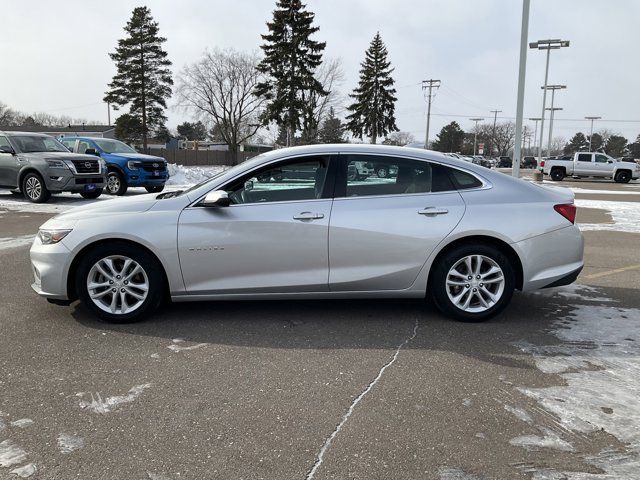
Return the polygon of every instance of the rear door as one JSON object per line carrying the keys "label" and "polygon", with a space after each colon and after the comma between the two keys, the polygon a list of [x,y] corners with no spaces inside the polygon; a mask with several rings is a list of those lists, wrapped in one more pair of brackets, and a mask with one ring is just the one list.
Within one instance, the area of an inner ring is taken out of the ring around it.
{"label": "rear door", "polygon": [[593,161],[593,153],[578,153],[576,160],[574,163],[574,175],[597,175],[599,171],[597,167]]}
{"label": "rear door", "polygon": [[[329,287],[331,291],[401,290],[409,288],[414,282],[420,270],[433,250],[456,226],[464,214],[465,206],[449,175],[449,168],[438,164],[419,160],[377,155],[349,155],[340,155],[340,166],[329,228]],[[364,178],[354,178],[347,175],[354,163],[360,161],[386,167],[385,172],[393,172],[382,178],[374,174]]]}

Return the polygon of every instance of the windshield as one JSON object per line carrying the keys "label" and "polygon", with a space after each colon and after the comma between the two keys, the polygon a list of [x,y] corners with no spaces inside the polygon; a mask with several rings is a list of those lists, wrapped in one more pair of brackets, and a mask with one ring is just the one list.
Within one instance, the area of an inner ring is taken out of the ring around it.
{"label": "windshield", "polygon": [[11,140],[17,145],[18,149],[21,153],[46,152],[69,152],[69,150],[61,143],[52,137],[40,135],[18,135],[14,136],[11,136]]}
{"label": "windshield", "polygon": [[104,152],[108,154],[117,153],[137,153],[136,150],[121,141],[108,139],[92,139]]}

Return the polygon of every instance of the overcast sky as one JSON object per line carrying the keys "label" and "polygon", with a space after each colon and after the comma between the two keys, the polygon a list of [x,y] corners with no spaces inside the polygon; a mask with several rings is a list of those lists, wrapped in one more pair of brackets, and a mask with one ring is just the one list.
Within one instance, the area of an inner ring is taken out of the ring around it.
{"label": "overcast sky", "polygon": [[[515,117],[522,0],[307,0],[308,8],[316,13],[317,39],[327,41],[326,57],[342,57],[346,81],[341,89],[348,93],[355,85],[363,54],[378,29],[390,53],[399,98],[396,111],[398,127],[423,140],[427,106],[419,82],[433,77],[443,82],[432,107],[432,138],[446,122],[457,120],[465,130],[472,127],[471,116],[491,118],[490,110],[503,110],[499,117]],[[134,7],[147,4],[160,27],[174,72],[198,58],[206,47],[231,47],[243,50],[258,49],[276,0],[172,0],[128,1],[66,0],[62,3],[45,0],[5,0],[2,11],[0,100],[19,111],[40,111],[106,122],[106,106],[100,102],[115,69],[107,53],[112,52]],[[576,120],[588,115],[602,116],[595,129],[606,128],[634,139],[640,132],[640,99],[638,50],[640,46],[640,0],[532,0],[529,39],[559,38],[571,40],[571,47],[552,52],[549,83],[566,84],[568,88],[556,94],[556,105],[565,109],[557,114],[554,135],[568,138],[579,129],[588,133],[588,122]],[[525,117],[539,117],[541,112],[541,86],[544,79],[544,52],[533,50],[528,51]],[[170,107],[168,113],[170,129],[189,119],[189,115]]]}

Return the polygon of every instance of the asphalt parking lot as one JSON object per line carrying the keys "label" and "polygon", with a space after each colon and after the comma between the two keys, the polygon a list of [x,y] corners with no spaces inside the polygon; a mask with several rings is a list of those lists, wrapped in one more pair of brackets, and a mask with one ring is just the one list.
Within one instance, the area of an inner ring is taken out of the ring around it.
{"label": "asphalt parking lot", "polygon": [[[230,302],[170,305],[146,323],[116,326],[98,323],[77,303],[69,307],[52,306],[32,293],[28,252],[30,237],[54,212],[23,205],[5,192],[0,192],[0,331],[0,479],[25,477],[49,479],[419,479],[470,480],[487,479],[638,478],[640,459],[640,392],[635,374],[640,371],[640,260],[637,255],[640,237],[640,183],[625,185],[580,180],[561,184],[576,191],[579,223],[585,225],[586,265],[575,286],[515,296],[512,305],[496,319],[479,325],[448,321],[423,302],[378,301]],[[73,205],[76,200],[53,200],[54,205]]]}

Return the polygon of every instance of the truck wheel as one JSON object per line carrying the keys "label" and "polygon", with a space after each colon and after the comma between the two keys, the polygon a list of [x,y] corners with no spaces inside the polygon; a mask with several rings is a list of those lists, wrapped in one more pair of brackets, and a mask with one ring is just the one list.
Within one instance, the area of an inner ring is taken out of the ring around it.
{"label": "truck wheel", "polygon": [[126,192],[128,187],[126,181],[121,173],[117,171],[109,171],[107,175],[106,185],[105,189],[107,194],[112,195],[123,196]]}
{"label": "truck wheel", "polygon": [[104,189],[100,188],[90,192],[81,192],[80,194],[83,198],[88,199],[95,199],[99,197],[103,192],[103,190]]}
{"label": "truck wheel", "polygon": [[149,193],[158,193],[164,190],[164,185],[159,185],[161,186],[151,186],[145,187],[146,191]]}
{"label": "truck wheel", "polygon": [[514,269],[508,258],[492,245],[469,244],[457,247],[442,257],[434,267],[429,288],[432,298],[437,308],[446,315],[458,320],[468,322],[478,322],[486,320],[496,315],[506,307],[510,301],[515,287],[515,278]]}
{"label": "truck wheel", "polygon": [[565,177],[565,173],[562,169],[558,168],[556,168],[551,171],[550,175],[553,181],[562,181]]}
{"label": "truck wheel", "polygon": [[37,173],[33,172],[28,172],[23,179],[21,189],[26,199],[34,203],[44,203],[49,199],[51,195],[46,186],[41,176]]}
{"label": "truck wheel", "polygon": [[376,175],[380,178],[387,178],[389,174],[388,169],[385,167],[379,167],[376,171]]}
{"label": "truck wheel", "polygon": [[631,175],[629,171],[625,170],[622,170],[617,172],[614,178],[615,182],[620,183],[628,183],[631,179]]}

